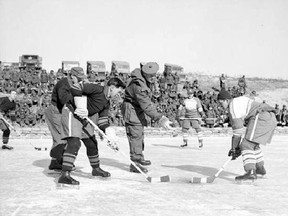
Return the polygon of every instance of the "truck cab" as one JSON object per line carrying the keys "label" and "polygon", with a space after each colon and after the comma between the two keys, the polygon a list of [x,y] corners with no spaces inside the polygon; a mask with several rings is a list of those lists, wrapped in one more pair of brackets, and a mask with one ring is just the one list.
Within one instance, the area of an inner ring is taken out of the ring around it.
{"label": "truck cab", "polygon": [[130,66],[128,62],[124,61],[112,61],[110,76],[123,76],[123,79],[126,80],[130,75]]}
{"label": "truck cab", "polygon": [[25,69],[28,68],[32,68],[37,70],[41,70],[42,68],[42,58],[38,55],[31,55],[26,54],[24,55],[23,55],[19,57],[20,67]]}
{"label": "truck cab", "polygon": [[79,67],[80,65],[79,61],[62,61],[62,71],[64,74],[68,74],[72,67]]}
{"label": "truck cab", "polygon": [[106,70],[106,66],[104,61],[87,61],[87,74],[89,77],[89,74],[93,73],[95,74],[97,78],[96,79],[97,82],[103,82],[106,78],[106,74],[107,74]]}

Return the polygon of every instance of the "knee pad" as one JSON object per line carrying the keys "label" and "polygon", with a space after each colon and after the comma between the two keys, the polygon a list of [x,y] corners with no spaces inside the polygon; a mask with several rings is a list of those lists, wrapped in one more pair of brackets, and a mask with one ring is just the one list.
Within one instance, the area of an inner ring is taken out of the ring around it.
{"label": "knee pad", "polygon": [[98,155],[98,143],[96,139],[95,135],[89,138],[86,138],[82,139],[83,142],[86,147],[87,153],[88,156],[93,155]]}
{"label": "knee pad", "polygon": [[58,144],[58,145],[51,149],[50,153],[50,157],[55,158],[58,160],[56,161],[61,161],[63,154],[65,150],[66,144]]}
{"label": "knee pad", "polygon": [[74,137],[70,138],[68,138],[67,141],[67,148],[65,152],[75,155],[77,155],[81,145],[80,138]]}

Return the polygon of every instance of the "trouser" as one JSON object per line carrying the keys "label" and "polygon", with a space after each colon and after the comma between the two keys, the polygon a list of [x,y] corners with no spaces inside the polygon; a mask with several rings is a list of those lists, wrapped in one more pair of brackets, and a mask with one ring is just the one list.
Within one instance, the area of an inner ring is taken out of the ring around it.
{"label": "trouser", "polygon": [[263,153],[261,149],[260,150],[260,146],[258,143],[252,142],[244,138],[241,143],[240,146],[240,148],[242,152],[242,157],[244,169],[246,172],[253,169],[254,170],[255,170],[259,167],[263,166],[264,164]]}
{"label": "trouser", "polygon": [[140,125],[132,125],[125,123],[126,133],[128,139],[130,150],[130,159],[134,161],[139,160],[143,160],[144,158],[143,152],[144,150],[144,126]]}
{"label": "trouser", "polygon": [[[94,134],[94,128],[88,123],[83,121],[77,117],[75,117],[71,111],[65,106],[62,111],[62,115],[61,117],[63,133],[62,134],[63,139],[67,140],[67,147],[63,154],[63,158],[62,169],[64,171],[71,171],[81,146],[81,139],[86,147],[87,154],[91,167],[94,168],[100,167],[99,166],[98,143]],[[94,115],[92,118],[94,119]]]}
{"label": "trouser", "polygon": [[[81,144],[80,138],[74,137],[71,137],[67,138],[67,149],[64,151],[63,156],[62,170],[65,171],[71,171],[79,151]],[[86,148],[87,157],[88,157],[90,164],[92,168],[96,168],[99,167],[100,163],[98,151],[98,143],[96,139],[95,135],[89,138],[83,138],[82,140]]]}
{"label": "trouser", "polygon": [[187,143],[189,135],[188,132],[190,128],[190,126],[196,131],[199,143],[203,141],[203,133],[200,125],[199,120],[193,119],[185,119],[183,122],[182,127],[183,139],[184,143]]}
{"label": "trouser", "polygon": [[0,128],[3,132],[2,139],[3,144],[8,144],[10,133],[11,132],[9,128],[6,124],[1,118],[0,121]]}
{"label": "trouser", "polygon": [[[45,120],[47,124],[52,137],[53,142],[51,150],[60,144],[66,144],[66,140],[62,140],[61,131],[62,133],[61,115],[61,114],[56,106],[52,105],[50,105],[45,111]],[[63,150],[61,146],[59,147],[60,151],[61,149]],[[51,155],[51,152],[50,153]]]}

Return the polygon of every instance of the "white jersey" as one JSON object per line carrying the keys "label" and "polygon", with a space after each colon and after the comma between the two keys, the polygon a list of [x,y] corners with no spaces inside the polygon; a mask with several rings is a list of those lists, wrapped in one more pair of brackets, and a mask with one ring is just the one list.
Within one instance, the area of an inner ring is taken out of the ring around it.
{"label": "white jersey", "polygon": [[199,99],[195,97],[191,97],[193,98],[186,99],[184,100],[185,114],[185,118],[199,118],[201,117],[199,113],[203,111],[201,103]]}

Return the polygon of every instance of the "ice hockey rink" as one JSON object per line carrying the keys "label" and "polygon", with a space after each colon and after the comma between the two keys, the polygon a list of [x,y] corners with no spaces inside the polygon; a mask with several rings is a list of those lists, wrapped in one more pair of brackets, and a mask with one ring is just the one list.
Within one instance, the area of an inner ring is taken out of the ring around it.
{"label": "ice hockey rink", "polygon": [[[145,158],[152,160],[152,165],[148,167],[148,175],[155,178],[166,175],[172,177],[170,182],[149,183],[143,175],[129,172],[129,160],[120,153],[116,153],[106,146],[104,141],[99,141],[99,151],[101,162],[101,167],[111,173],[111,177],[108,181],[100,178],[92,178],[91,171],[84,144],[82,145],[75,163],[77,170],[70,175],[80,182],[80,188],[59,189],[57,185],[59,174],[49,174],[47,168],[50,162],[49,153],[52,141],[48,138],[28,139],[11,139],[10,144],[14,147],[14,151],[0,150],[0,216],[17,215],[103,215],[107,216],[111,215],[164,215],[222,215],[252,216],[259,215],[288,215],[288,179],[287,175],[288,167],[288,136],[282,135],[275,135],[270,145],[262,146],[267,174],[264,178],[260,178],[252,184],[235,184],[234,177],[244,173],[241,157],[229,163],[225,169],[213,183],[195,184],[190,183],[191,177],[206,177],[213,176],[228,159],[227,153],[230,148],[231,136],[204,137],[204,146],[202,150],[197,149],[197,137],[190,137],[189,146],[183,149],[178,147],[182,142],[182,137],[146,137],[145,144]],[[120,137],[120,151],[129,156],[127,137]],[[41,148],[40,152],[33,147]]]}

